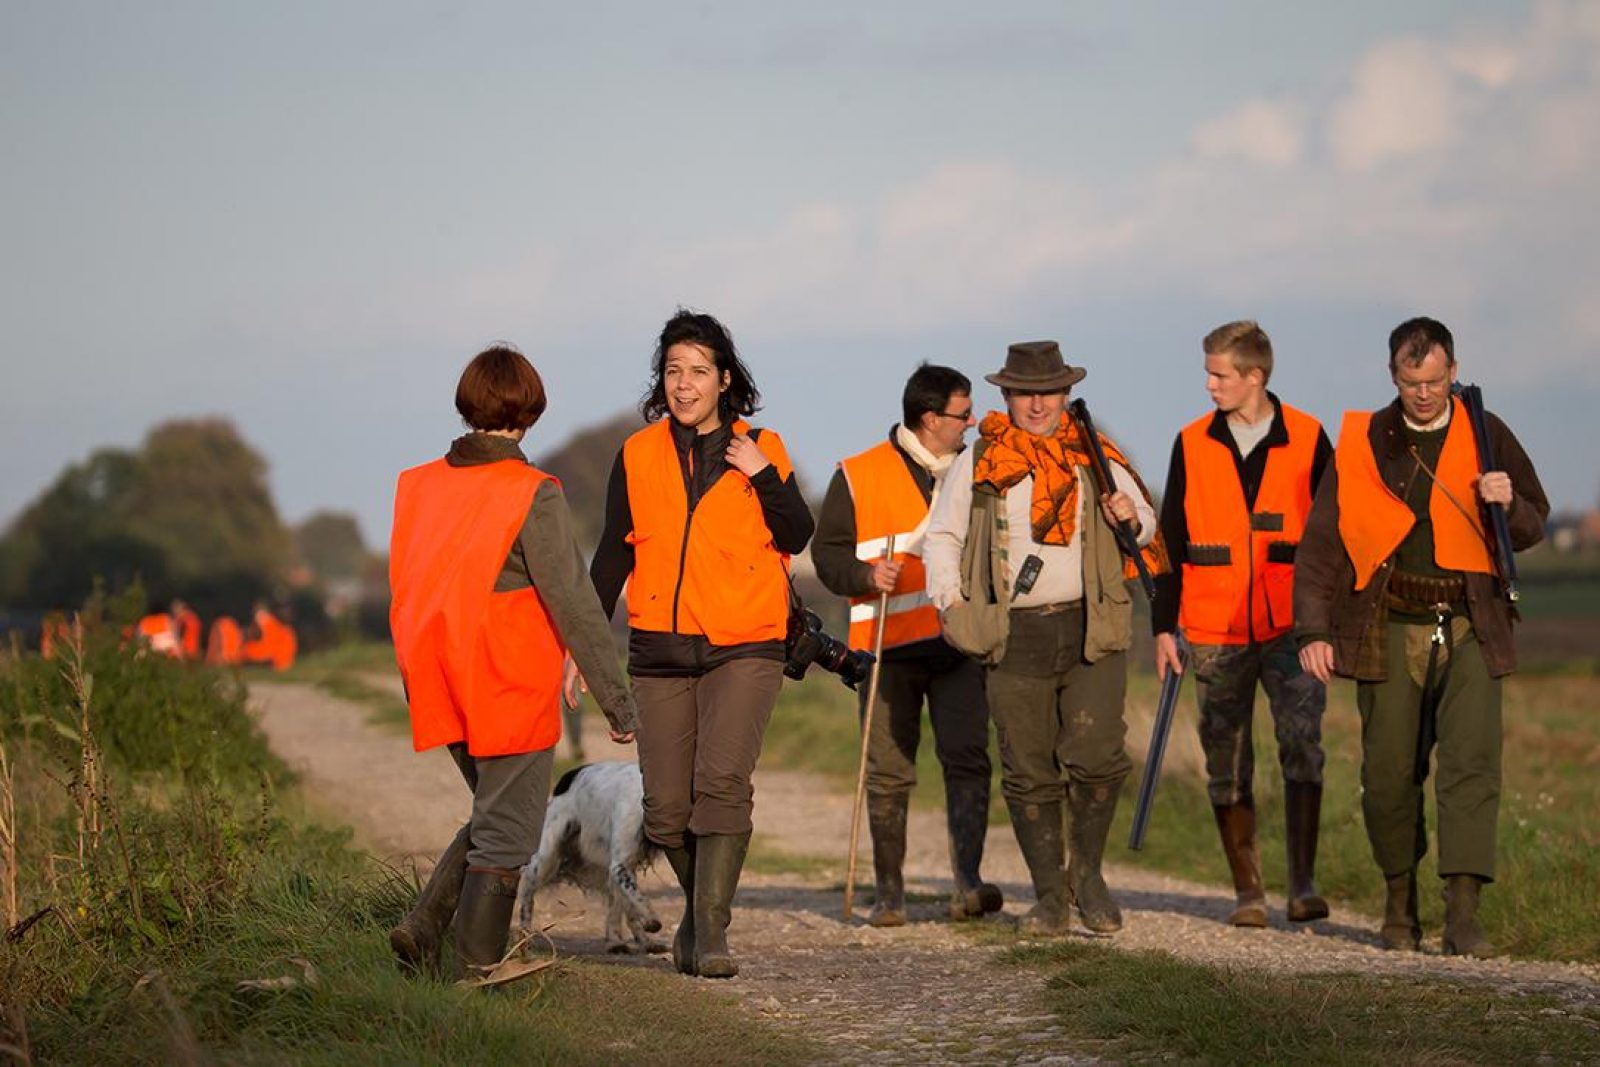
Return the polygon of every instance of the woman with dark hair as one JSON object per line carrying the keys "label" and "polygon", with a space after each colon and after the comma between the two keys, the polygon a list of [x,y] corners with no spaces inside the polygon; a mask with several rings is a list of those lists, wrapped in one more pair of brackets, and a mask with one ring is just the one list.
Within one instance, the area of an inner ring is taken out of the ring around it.
{"label": "woman with dark hair", "polygon": [[666,323],[655,351],[652,382],[640,406],[650,424],[630,437],[616,458],[609,484],[605,527],[590,571],[602,606],[609,616],[626,582],[630,632],[628,668],[640,709],[639,760],[644,782],[645,834],[666,853],[686,896],[686,910],[673,944],[673,959],[680,973],[729,978],[739,971],[727,948],[726,929],[751,830],[752,774],[781,681],[789,607],[787,557],[804,549],[815,527],[778,434],[752,429],[745,420],[758,409],[759,394],[726,329],[713,316],[681,310]]}
{"label": "woman with dark hair", "polygon": [[390,557],[391,627],[418,751],[446,744],[473,794],[472,816],[442,856],[413,909],[391,933],[391,945],[406,970],[432,967],[447,925],[452,925],[459,972],[490,967],[502,958],[521,868],[538,848],[561,717],[557,706],[566,660],[583,667],[618,744],[631,741],[638,717],[613,649],[609,628],[590,584],[559,482],[529,464],[518,445],[547,405],[537,370],[518,352],[504,345],[489,348],[470,361],[458,384],[456,406],[471,432],[453,441],[447,456],[404,472],[399,476]]}

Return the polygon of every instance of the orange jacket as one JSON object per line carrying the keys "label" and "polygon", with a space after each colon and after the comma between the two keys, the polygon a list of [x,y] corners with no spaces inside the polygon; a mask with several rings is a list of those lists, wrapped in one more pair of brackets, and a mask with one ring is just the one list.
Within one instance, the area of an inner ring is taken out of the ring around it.
{"label": "orange jacket", "polygon": [[1183,570],[1179,621],[1189,640],[1202,644],[1241,644],[1271,641],[1292,628],[1293,557],[1312,505],[1311,473],[1321,428],[1315,419],[1283,403],[1281,411],[1289,442],[1270,449],[1252,511],[1248,508],[1232,450],[1209,434],[1215,416],[1209,413],[1185,427],[1180,436],[1186,480],[1183,505],[1189,541]]}
{"label": "orange jacket", "polygon": [[242,649],[242,657],[245,662],[270,664],[274,670],[283,671],[292,666],[297,654],[297,638],[293,628],[265,609],[255,611],[253,621],[259,636],[245,642]]}
{"label": "orange jacket", "polygon": [[173,617],[183,658],[190,660],[199,660],[201,653],[202,622],[198,616],[191,608],[175,613]]}
{"label": "orange jacket", "polygon": [[[921,555],[922,540],[929,508],[900,451],[887,439],[867,451],[846,459],[840,464],[853,499],[857,539],[856,556],[871,565],[884,558],[890,533],[897,539],[894,558],[902,563],[902,570],[888,599],[882,647],[888,649],[937,637],[942,633],[938,613],[926,592],[926,575]],[[875,593],[851,598],[848,644],[852,649],[873,649],[876,636],[879,595]]]}
{"label": "orange jacket", "polygon": [[[681,467],[668,419],[662,419],[633,434],[623,445],[623,458],[633,528],[627,537],[635,552],[634,568],[626,586],[630,625],[636,630],[705,636],[713,646],[785,639],[788,616],[787,558],[777,551],[754,489],[745,475],[730,467],[690,510]],[[765,430],[758,446],[785,480],[793,469],[779,435]],[[750,426],[737,420],[734,433],[749,433]]]}
{"label": "orange jacket", "polygon": [[213,621],[210,630],[207,644],[206,663],[223,666],[234,666],[242,663],[244,642],[242,630],[237,621],[227,616],[220,616]]}
{"label": "orange jacket", "polygon": [[173,658],[181,658],[182,652],[172,618],[168,613],[151,613],[141,618],[137,623],[136,632],[141,641],[152,651]]}
{"label": "orange jacket", "polygon": [[[1400,547],[1416,521],[1413,511],[1382,479],[1369,439],[1370,412],[1346,412],[1334,458],[1338,476],[1339,532],[1354,569],[1356,591],[1364,589],[1382,564]],[[1478,513],[1475,481],[1480,472],[1477,449],[1466,412],[1459,400],[1452,398],[1452,414],[1435,473],[1449,494],[1441,491],[1438,483],[1432,483],[1429,502],[1436,565],[1446,570],[1495,573]],[[1429,478],[1428,474],[1419,470],[1416,477]]]}
{"label": "orange jacket", "polygon": [[493,588],[546,474],[522,462],[511,460],[454,468],[442,459],[403,472],[398,483],[390,556],[391,626],[397,658],[408,696],[415,750],[464,741],[471,756],[484,757],[539,751],[553,746],[560,735],[559,690],[565,649],[542,598],[534,587],[498,594]]}

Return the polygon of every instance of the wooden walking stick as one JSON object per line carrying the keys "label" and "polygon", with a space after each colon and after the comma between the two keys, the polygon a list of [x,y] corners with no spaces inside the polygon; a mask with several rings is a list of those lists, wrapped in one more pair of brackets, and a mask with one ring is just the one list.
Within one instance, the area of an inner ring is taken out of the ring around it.
{"label": "wooden walking stick", "polygon": [[[889,591],[881,591],[878,599],[876,632],[874,642],[874,657],[862,725],[862,737],[850,832],[843,914],[846,922],[853,917],[853,899],[861,810],[863,806],[870,734],[881,674],[883,645],[886,626]],[[885,559],[893,561],[895,536],[891,534],[886,538]]]}

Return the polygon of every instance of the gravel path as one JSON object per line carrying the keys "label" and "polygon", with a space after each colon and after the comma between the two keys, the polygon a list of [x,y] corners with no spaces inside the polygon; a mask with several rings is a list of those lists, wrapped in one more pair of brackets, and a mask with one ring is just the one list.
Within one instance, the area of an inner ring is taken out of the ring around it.
{"label": "gravel path", "polygon": [[[825,1045],[831,1062],[884,1064],[977,1063],[1057,1064],[1097,1062],[1092,1048],[1072,1047],[1041,1004],[1038,972],[1002,970],[993,959],[999,950],[977,945],[942,918],[950,883],[942,816],[913,810],[907,870],[911,925],[893,931],[842,921],[842,875],[852,802],[819,777],[762,766],[756,774],[756,850],[804,858],[831,857],[832,865],[798,862],[799,874],[747,873],[739,889],[730,941],[741,962],[741,976],[713,987],[741,998],[748,1008]],[[1208,965],[1304,974],[1350,972],[1396,977],[1430,977],[1491,984],[1509,993],[1545,992],[1575,1003],[1600,1004],[1600,966],[1506,961],[1471,962],[1429,954],[1395,954],[1378,949],[1370,918],[1336,909],[1328,921],[1291,929],[1278,912],[1267,930],[1237,930],[1221,924],[1230,909],[1231,891],[1111,865],[1106,874],[1126,913],[1125,931],[1100,942],[1124,949],[1156,949]],[[367,711],[305,685],[256,686],[252,701],[274,749],[303,776],[311,802],[330,818],[352,825],[362,845],[389,861],[430,863],[469,812],[466,790],[443,750],[418,755],[403,735],[367,724]],[[603,905],[563,886],[540,897],[540,916],[558,924],[552,935],[563,954],[601,957]],[[1009,831],[993,827],[984,873],[1003,888],[1012,916],[1032,903],[1025,868]],[[669,931],[681,911],[681,895],[663,862],[643,880]],[[631,749],[610,745],[599,720],[586,719],[585,746],[589,759],[631,758]],[[669,960],[609,957],[620,964],[670,969]],[[865,827],[858,879],[871,883]],[[857,895],[858,914],[864,915],[871,889]]]}

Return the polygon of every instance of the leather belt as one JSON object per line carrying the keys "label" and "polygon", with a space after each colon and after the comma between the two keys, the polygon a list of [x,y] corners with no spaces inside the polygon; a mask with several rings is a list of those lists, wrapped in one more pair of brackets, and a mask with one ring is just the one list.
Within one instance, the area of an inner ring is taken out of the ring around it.
{"label": "leather belt", "polygon": [[1083,600],[1073,600],[1075,601],[1058,602],[1039,606],[1018,608],[1014,607],[1010,609],[1013,613],[1045,616],[1059,614],[1075,610],[1081,610],[1083,606]]}

